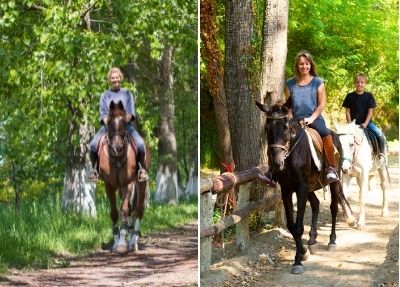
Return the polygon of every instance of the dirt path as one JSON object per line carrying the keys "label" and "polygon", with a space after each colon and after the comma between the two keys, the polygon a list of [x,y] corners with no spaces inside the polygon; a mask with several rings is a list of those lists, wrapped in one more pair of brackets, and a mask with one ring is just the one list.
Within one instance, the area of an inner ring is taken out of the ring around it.
{"label": "dirt path", "polygon": [[138,252],[121,256],[105,251],[100,251],[82,259],[71,259],[69,267],[46,270],[40,270],[32,272],[24,272],[17,270],[12,270],[12,274],[0,280],[0,286],[116,286],[197,286],[198,277],[197,260],[198,256],[197,249],[198,244],[197,233],[197,222],[183,227],[166,232],[157,233],[142,237]]}
{"label": "dirt path", "polygon": [[[388,188],[388,196],[390,204],[390,216],[385,218],[380,217],[382,197],[382,193],[377,182],[375,190],[369,192],[367,196],[366,219],[366,229],[362,231],[349,228],[341,217],[337,226],[337,250],[332,253],[327,251],[330,229],[329,191],[327,192],[325,201],[321,190],[317,194],[321,202],[321,210],[318,229],[318,244],[316,254],[311,255],[308,261],[304,262],[304,273],[300,275],[294,275],[290,273],[295,253],[295,246],[291,235],[284,229],[274,229],[250,236],[251,240],[250,247],[241,254],[237,251],[233,242],[226,245],[225,257],[219,249],[213,250],[213,264],[208,275],[201,279],[201,286],[296,286],[319,287],[332,286],[337,287],[392,286],[398,286],[399,274],[399,215],[398,211],[399,203],[399,169],[398,156],[391,163],[389,171],[391,176],[392,186]],[[355,179],[351,180],[351,185],[350,203],[356,215],[358,214],[358,192]],[[308,238],[311,211],[308,204],[305,222],[306,224],[303,239],[305,243]]]}

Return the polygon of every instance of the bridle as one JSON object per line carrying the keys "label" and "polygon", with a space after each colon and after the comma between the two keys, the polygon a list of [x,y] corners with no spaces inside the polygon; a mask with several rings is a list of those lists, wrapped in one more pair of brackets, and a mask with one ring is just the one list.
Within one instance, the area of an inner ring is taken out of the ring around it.
{"label": "bridle", "polygon": [[[268,143],[268,147],[277,148],[279,148],[285,151],[284,160],[289,156],[300,141],[305,132],[305,129],[303,125],[301,125],[301,132],[294,144],[293,144],[291,148],[290,149],[290,144],[295,137],[296,139],[296,133],[291,123],[292,121],[290,120],[288,115],[273,115],[271,116],[267,115],[266,118],[270,120],[279,120],[286,119],[288,123],[286,123],[289,127],[290,132],[289,133],[289,137],[285,139],[286,141],[285,145],[275,143],[269,144]],[[292,135],[293,134],[295,135],[293,138]]]}

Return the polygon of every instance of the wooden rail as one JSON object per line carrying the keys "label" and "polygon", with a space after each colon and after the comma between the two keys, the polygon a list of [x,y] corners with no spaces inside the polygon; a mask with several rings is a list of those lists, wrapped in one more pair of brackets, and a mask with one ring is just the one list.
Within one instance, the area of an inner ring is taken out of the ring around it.
{"label": "wooden rail", "polygon": [[265,174],[268,170],[268,165],[260,165],[260,166],[252,168],[253,169],[240,172],[232,173],[227,172],[212,179],[202,179],[200,185],[200,192],[203,193],[208,191],[217,192],[215,193],[227,191],[233,188],[237,185],[243,184],[247,182],[251,181],[257,178],[259,174]]}
{"label": "wooden rail", "polygon": [[268,170],[268,165],[260,165],[249,170],[233,173],[226,172],[211,179],[205,179],[201,180],[200,189],[200,257],[200,272],[203,273],[209,270],[211,262],[212,237],[227,228],[240,222],[244,219],[248,217],[251,212],[271,207],[277,204],[281,201],[281,196],[280,192],[272,195],[256,202],[249,203],[237,211],[221,220],[217,223],[213,225],[211,223],[213,208],[211,197],[211,193],[224,193],[239,185],[241,185],[251,181],[259,179],[259,174],[265,174]]}

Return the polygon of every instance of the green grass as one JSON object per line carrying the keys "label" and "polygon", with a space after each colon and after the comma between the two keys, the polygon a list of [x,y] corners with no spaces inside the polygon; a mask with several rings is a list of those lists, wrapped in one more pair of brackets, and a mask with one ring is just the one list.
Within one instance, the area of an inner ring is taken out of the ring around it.
{"label": "green grass", "polygon": [[[97,218],[95,219],[74,214],[64,214],[57,199],[48,197],[42,200],[33,200],[22,203],[20,215],[16,216],[13,204],[0,204],[0,273],[5,273],[10,268],[48,268],[56,266],[63,266],[69,263],[64,259],[59,258],[64,255],[83,256],[101,247],[102,243],[110,241],[111,237],[111,221],[109,217],[109,207],[107,199],[103,196],[97,199]],[[151,203],[142,220],[141,233],[145,235],[150,233],[173,228],[197,220],[197,199],[182,201],[177,206]]]}

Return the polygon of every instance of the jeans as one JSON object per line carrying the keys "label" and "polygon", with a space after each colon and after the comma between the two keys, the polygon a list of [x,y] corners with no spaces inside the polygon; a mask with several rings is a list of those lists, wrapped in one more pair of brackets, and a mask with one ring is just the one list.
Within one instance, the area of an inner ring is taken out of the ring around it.
{"label": "jeans", "polygon": [[308,125],[310,127],[314,129],[318,132],[322,139],[323,138],[327,136],[330,135],[330,131],[326,126],[325,122],[323,118],[317,118],[313,123]]}
{"label": "jeans", "polygon": [[371,131],[377,138],[382,137],[383,135],[382,131],[372,122],[370,121],[367,126],[367,129]]}
{"label": "jeans", "polygon": [[[140,135],[132,125],[133,124],[128,124],[127,127],[127,131],[133,138],[137,146],[138,152],[139,153],[141,153],[145,151],[144,142],[143,138]],[[106,132],[106,129],[103,125],[95,135],[92,140],[89,147],[90,147],[90,152],[97,153],[97,150],[100,139]]]}

